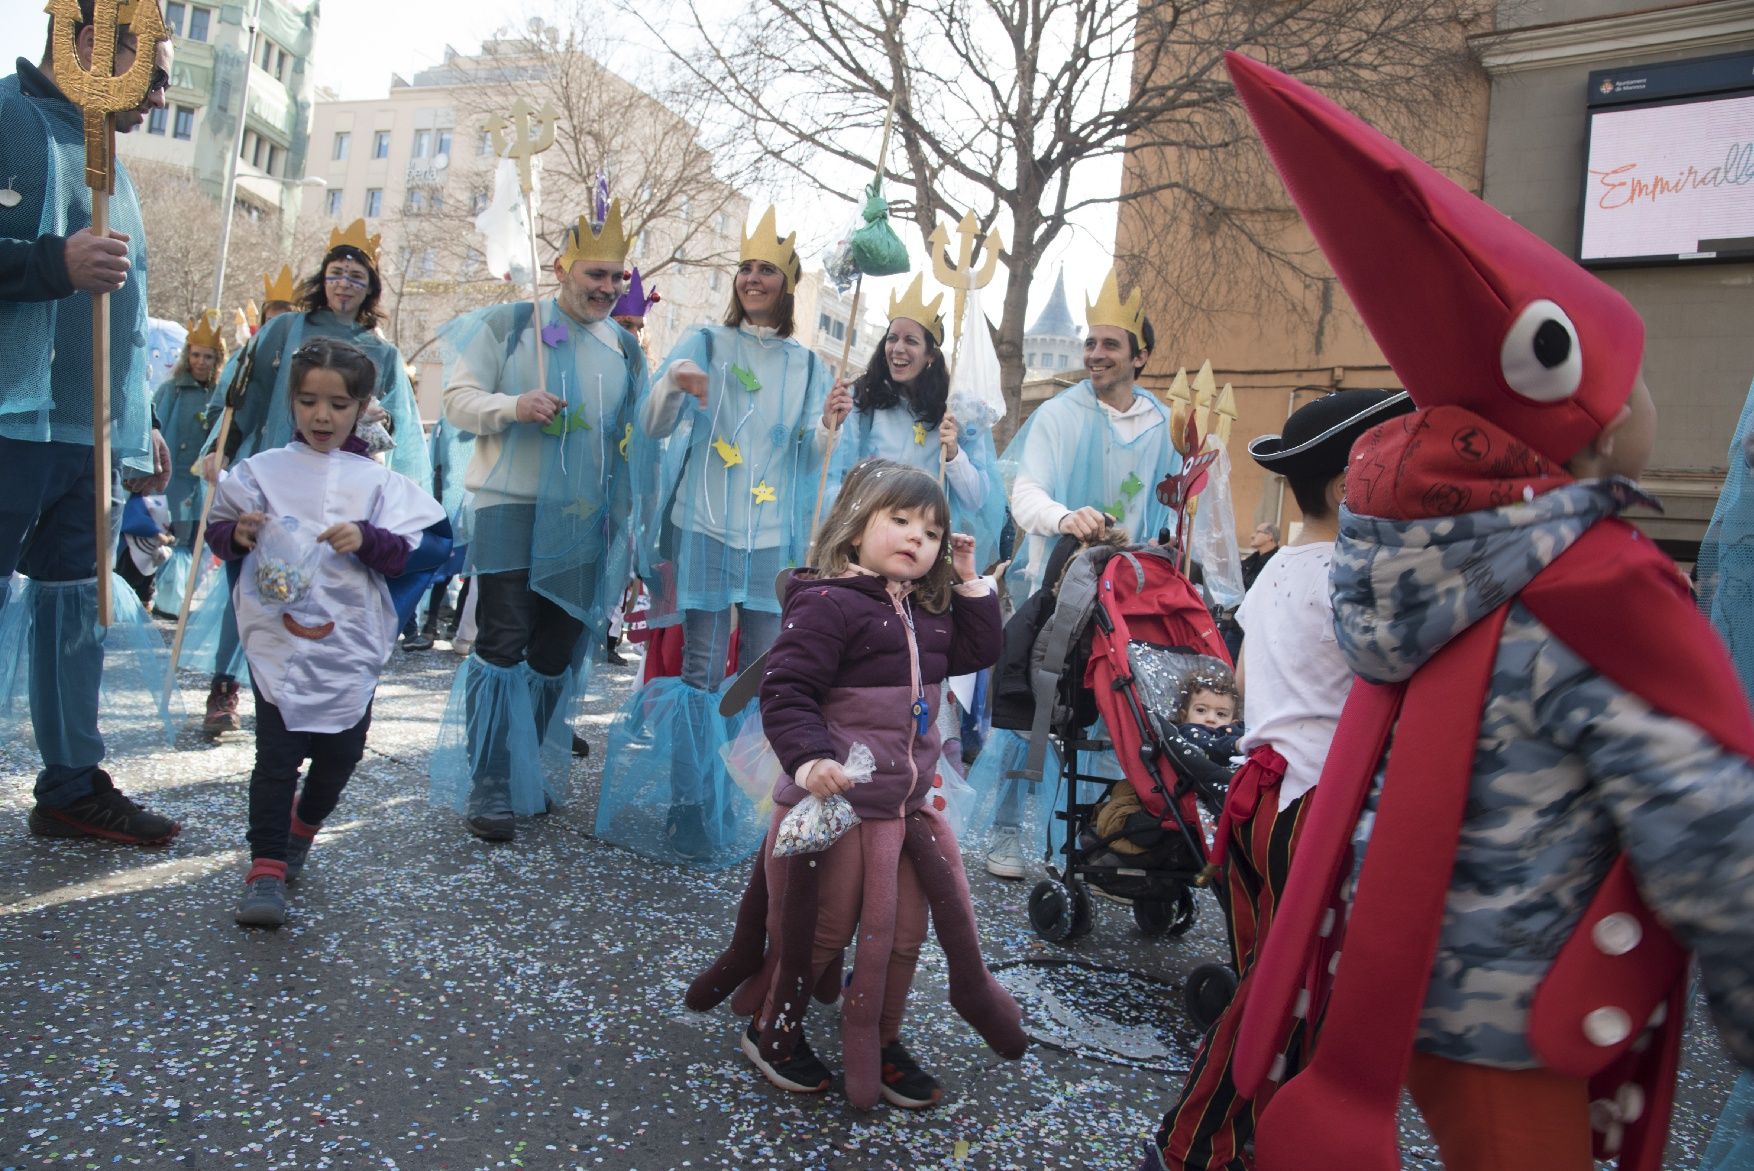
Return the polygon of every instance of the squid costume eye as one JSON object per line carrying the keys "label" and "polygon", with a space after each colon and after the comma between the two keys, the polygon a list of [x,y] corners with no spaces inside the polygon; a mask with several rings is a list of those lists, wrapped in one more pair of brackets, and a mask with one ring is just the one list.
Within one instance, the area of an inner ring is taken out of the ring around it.
{"label": "squid costume eye", "polygon": [[1525,307],[1507,331],[1500,352],[1501,372],[1508,386],[1524,398],[1545,403],[1562,401],[1573,396],[1581,384],[1583,369],[1581,349],[1575,328],[1564,310],[1550,300],[1537,300]]}

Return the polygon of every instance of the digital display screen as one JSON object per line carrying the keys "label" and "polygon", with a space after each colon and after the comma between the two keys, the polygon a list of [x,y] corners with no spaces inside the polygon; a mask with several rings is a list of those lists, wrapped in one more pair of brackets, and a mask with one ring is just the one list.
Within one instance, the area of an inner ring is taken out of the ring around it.
{"label": "digital display screen", "polygon": [[1581,226],[1580,260],[1586,264],[1754,259],[1754,93],[1665,104],[1591,110]]}

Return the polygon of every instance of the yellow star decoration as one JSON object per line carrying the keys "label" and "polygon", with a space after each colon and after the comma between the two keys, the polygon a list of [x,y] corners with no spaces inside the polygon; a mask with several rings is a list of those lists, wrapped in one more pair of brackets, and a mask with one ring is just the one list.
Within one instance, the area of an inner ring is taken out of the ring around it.
{"label": "yellow star decoration", "polygon": [[776,490],[764,480],[751,489],[756,504],[772,503],[777,500]]}
{"label": "yellow star decoration", "polygon": [[715,439],[711,445],[722,460],[726,469],[743,463],[741,452],[738,446],[727,441],[721,437]]}
{"label": "yellow star decoration", "polygon": [[925,444],[927,430],[925,424],[920,421],[916,421],[913,425],[913,436],[915,444],[922,446]]}
{"label": "yellow star decoration", "polygon": [[595,505],[587,499],[577,498],[562,509],[563,515],[585,519],[589,519],[596,510]]}
{"label": "yellow star decoration", "polygon": [[630,442],[633,434],[633,424],[630,422],[625,425],[624,434],[618,444],[618,449],[620,454],[624,459],[628,458]]}

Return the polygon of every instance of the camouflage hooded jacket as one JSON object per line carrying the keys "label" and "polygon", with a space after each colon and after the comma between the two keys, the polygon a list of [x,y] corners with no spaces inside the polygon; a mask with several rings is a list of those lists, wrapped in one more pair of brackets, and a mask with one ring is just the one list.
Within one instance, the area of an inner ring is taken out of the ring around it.
{"label": "camouflage hooded jacket", "polygon": [[1417,1044],[1420,1049],[1446,1058],[1508,1068],[1537,1066],[1526,1037],[1531,998],[1618,852],[1628,853],[1645,900],[1701,962],[1712,1012],[1735,1057],[1754,1065],[1754,769],[1685,720],[1663,714],[1598,673],[1579,652],[1561,643],[1514,597],[1592,524],[1643,498],[1629,480],[1572,482],[1510,505],[1430,519],[1390,520],[1343,511],[1331,572],[1338,644],[1359,676],[1378,682],[1404,681],[1469,625],[1511,599],[1483,711],[1467,808]]}

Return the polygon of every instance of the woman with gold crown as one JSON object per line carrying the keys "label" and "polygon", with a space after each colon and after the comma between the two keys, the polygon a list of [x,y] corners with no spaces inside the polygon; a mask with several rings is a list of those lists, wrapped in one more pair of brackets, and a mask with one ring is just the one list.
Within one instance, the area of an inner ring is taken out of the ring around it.
{"label": "woman with gold crown", "polygon": [[[331,230],[328,248],[317,270],[298,287],[297,310],[268,319],[248,345],[254,357],[221,462],[223,467],[257,452],[285,445],[295,436],[288,385],[292,356],[306,342],[322,336],[348,342],[368,354],[377,370],[376,398],[395,441],[385,460],[392,469],[423,485],[431,483],[431,465],[414,395],[399,351],[376,331],[383,319],[378,307],[383,288],[378,257],[381,236],[369,235],[361,218],[342,230]],[[227,590],[210,590],[190,625],[190,644],[198,657],[208,647],[215,648],[214,671],[202,730],[212,737],[238,729],[239,674],[244,668]],[[209,447],[217,440],[218,417],[209,419],[215,433]]]}
{"label": "woman with gold crown", "polygon": [[976,537],[976,565],[984,565],[997,555],[997,539],[1004,520],[1005,502],[992,435],[987,427],[961,423],[948,408],[950,378],[943,347],[945,326],[940,312],[942,293],[927,302],[923,294],[923,276],[917,274],[903,295],[889,297],[889,326],[870,358],[863,374],[847,389],[838,385],[830,397],[827,414],[845,421],[830,464],[828,507],[848,469],[865,458],[878,457],[921,468],[942,479],[951,504],[953,528]]}
{"label": "woman with gold crown", "polygon": [[735,630],[738,663],[748,665],[778,633],[777,574],[802,563],[830,424],[823,414],[833,377],[821,359],[794,337],[794,292],[802,271],[793,236],[779,237],[771,207],[744,241],[724,323],[700,326],[683,336],[660,369],[634,437],[635,463],[658,468],[659,491],[635,501],[640,529],[640,574],[653,599],[651,624],[683,626],[683,675],[653,680],[633,696],[611,730],[597,821],[598,835],[656,858],[718,868],[744,858],[759,845],[767,820],[731,781],[721,754],[749,713],[723,718],[717,706]]}
{"label": "woman with gold crown", "polygon": [[152,609],[171,616],[179,612],[182,594],[187,585],[195,528],[200,516],[203,493],[196,467],[208,433],[208,406],[227,352],[218,310],[204,309],[189,325],[184,347],[170,378],[159,385],[153,397],[153,412],[170,452],[170,477],[164,494],[176,543],[168,561],[158,574]]}

